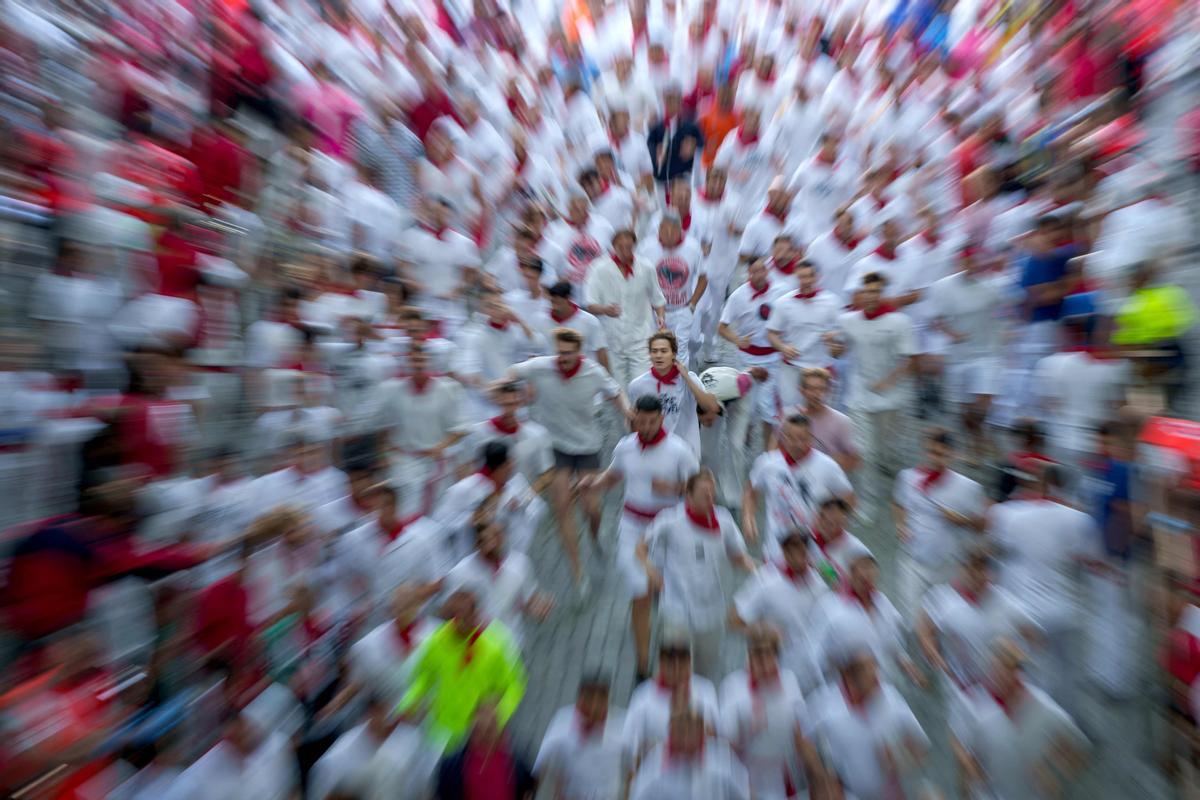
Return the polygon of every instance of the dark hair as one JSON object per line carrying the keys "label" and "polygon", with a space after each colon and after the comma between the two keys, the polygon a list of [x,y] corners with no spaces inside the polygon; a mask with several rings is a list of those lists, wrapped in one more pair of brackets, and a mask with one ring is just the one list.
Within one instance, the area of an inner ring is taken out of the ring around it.
{"label": "dark hair", "polygon": [[838,507],[844,512],[849,512],[850,508],[849,504],[841,496],[833,495],[820,502],[819,507],[822,510],[829,507]]}
{"label": "dark hair", "polygon": [[862,282],[863,286],[877,283],[885,285],[888,283],[887,278],[883,274],[876,272],[871,272],[863,275]]}
{"label": "dark hair", "polygon": [[701,468],[698,472],[688,477],[685,483],[685,493],[690,494],[698,483],[703,480],[713,481],[714,485],[716,481],[714,473],[709,469],[705,468]]}
{"label": "dark hair", "polygon": [[609,694],[611,687],[611,680],[607,674],[596,672],[590,672],[581,676],[578,687],[578,693],[582,693],[586,691],[602,691]]}
{"label": "dark hair", "polygon": [[1028,418],[1024,418],[1019,420],[1014,424],[1013,433],[1027,448],[1040,443],[1044,441],[1044,433],[1039,423],[1032,419]]}
{"label": "dark hair", "polygon": [[788,424],[810,426],[810,420],[805,414],[796,413],[788,416],[784,421]]}
{"label": "dark hair", "polygon": [[635,402],[635,411],[645,413],[662,413],[663,409],[663,405],[661,399],[656,395],[644,395],[637,398]]}
{"label": "dark hair", "polygon": [[544,272],[544,264],[542,259],[537,256],[519,259],[519,268],[524,269],[528,269],[533,271],[540,275]]}
{"label": "dark hair", "polygon": [[648,339],[647,346],[652,347],[654,342],[658,340],[663,340],[668,342],[673,353],[678,353],[678,342],[677,338],[673,332],[664,330],[653,333]]}
{"label": "dark hair", "polygon": [[547,292],[548,296],[569,299],[572,297],[573,289],[572,285],[566,281],[559,281],[548,288]]}
{"label": "dark hair", "polygon": [[481,450],[481,454],[484,465],[488,470],[494,470],[506,464],[509,459],[509,448],[505,442],[498,440],[494,440],[486,443]]}
{"label": "dark hair", "polygon": [[927,441],[932,444],[934,443],[953,448],[956,444],[952,433],[945,428],[939,427],[933,427],[926,434]]}
{"label": "dark hair", "polygon": [[592,181],[599,181],[600,177],[598,171],[593,167],[586,167],[579,172],[577,180],[580,185],[582,186]]}

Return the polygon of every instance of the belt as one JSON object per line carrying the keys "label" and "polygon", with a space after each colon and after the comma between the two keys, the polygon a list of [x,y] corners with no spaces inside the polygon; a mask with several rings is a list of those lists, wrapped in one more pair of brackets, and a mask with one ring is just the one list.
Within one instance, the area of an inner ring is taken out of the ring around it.
{"label": "belt", "polygon": [[632,516],[645,520],[650,521],[655,519],[662,509],[650,511],[638,508],[626,502],[623,507],[624,511]]}
{"label": "belt", "polygon": [[749,345],[744,347],[739,348],[741,351],[753,356],[764,356],[773,354],[776,352],[775,348],[769,346],[753,345]]}

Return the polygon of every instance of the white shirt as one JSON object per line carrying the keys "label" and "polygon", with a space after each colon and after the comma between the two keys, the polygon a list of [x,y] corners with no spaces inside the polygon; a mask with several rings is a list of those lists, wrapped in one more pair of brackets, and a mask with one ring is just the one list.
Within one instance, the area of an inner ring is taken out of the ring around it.
{"label": "white shirt", "polygon": [[[644,682],[634,689],[626,715],[623,736],[627,749],[632,757],[647,753],[655,746],[667,740],[671,711],[671,691],[652,679]],[[719,719],[719,707],[716,691],[712,683],[703,677],[691,675],[688,693],[690,706],[703,716],[707,724],[716,725]]]}
{"label": "white shirt", "polygon": [[648,753],[631,785],[629,800],[696,800],[701,797],[707,800],[748,800],[751,796],[748,774],[727,745],[715,738],[705,742],[703,752],[696,760],[680,761],[673,759],[667,754],[665,744]]}
{"label": "white shirt", "polygon": [[490,410],[495,407],[486,396],[491,384],[505,376],[509,366],[544,351],[544,344],[536,331],[531,330],[532,335],[528,335],[521,326],[512,322],[506,322],[502,328],[495,328],[487,319],[474,319],[459,332],[453,372],[461,379],[469,378],[478,385],[472,387],[477,401],[475,405],[477,410]]}
{"label": "white shirt", "polygon": [[[546,229],[546,236],[561,255],[559,263],[553,265],[559,280],[570,282],[577,292],[587,283],[589,272],[595,262],[605,256],[612,242],[613,229],[610,223],[598,214],[590,213],[583,226],[576,226],[564,220],[555,221]],[[588,295],[588,302],[596,302]]]}
{"label": "white shirt", "polygon": [[[727,197],[710,200],[699,192],[693,201],[692,209],[693,217],[692,229],[698,234],[702,249],[707,247],[706,270],[711,283],[721,288],[727,284],[737,265],[736,249],[739,243],[730,233],[730,228],[734,224],[735,202]],[[725,301],[723,296],[712,298],[718,307]]]}
{"label": "white shirt", "polygon": [[777,630],[782,638],[781,664],[791,671],[805,689],[810,690],[823,682],[823,669],[817,661],[817,643],[813,638],[813,615],[819,612],[823,600],[829,593],[829,586],[812,567],[800,576],[791,577],[783,567],[770,563],[760,568],[745,581],[734,597],[734,608],[743,622],[750,624],[765,622]]}
{"label": "white shirt", "polygon": [[625,776],[626,744],[623,735],[625,720],[624,711],[611,708],[601,730],[585,734],[577,711],[572,705],[558,710],[551,720],[538,753],[533,769],[539,780],[549,783],[552,776],[557,783],[562,800],[618,800],[623,789]]}
{"label": "white shirt", "polygon": [[843,592],[831,593],[822,598],[821,607],[815,617],[814,640],[817,646],[817,660],[828,672],[833,673],[834,660],[845,644],[848,636],[852,642],[860,642],[871,649],[885,676],[896,676],[898,663],[905,653],[906,629],[905,620],[886,595],[876,589],[871,596],[871,609],[867,609],[858,598]]}
{"label": "white shirt", "polygon": [[929,309],[933,318],[940,318],[949,329],[966,337],[964,341],[951,343],[950,355],[957,361],[993,357],[1002,342],[998,314],[1004,307],[1004,295],[996,281],[985,276],[970,277],[963,271],[938,280],[929,287]]}
{"label": "white shirt", "polygon": [[807,240],[805,233],[805,225],[797,210],[792,209],[782,221],[775,215],[764,208],[760,213],[751,215],[745,224],[738,251],[740,257],[744,258],[769,256],[775,240],[781,235],[790,235],[796,242],[801,244]]}
{"label": "white shirt", "polygon": [[634,197],[631,191],[623,186],[615,185],[609,185],[592,203],[593,212],[606,221],[613,230],[618,230],[628,228],[632,225],[634,219],[635,205]]}
{"label": "white shirt", "polygon": [[777,332],[783,341],[800,351],[798,358],[785,362],[800,368],[827,367],[834,361],[822,337],[826,333],[835,329],[842,307],[841,300],[830,292],[819,290],[814,298],[801,298],[798,291],[789,294],[773,305],[767,325],[767,330]]}
{"label": "white shirt", "polygon": [[638,256],[652,266],[669,311],[687,307],[695,290],[699,276],[705,274],[705,265],[700,244],[695,237],[686,237],[674,247],[666,247],[656,238],[645,244]]}
{"label": "white shirt", "polygon": [[807,528],[811,526],[821,502],[831,497],[847,497],[854,491],[843,470],[830,456],[813,449],[799,461],[791,462],[781,449],[764,452],[756,458],[748,479],[758,496],[765,499],[766,536],[764,540],[764,552],[777,559],[780,555],[779,540],[796,527]]}
{"label": "white shirt", "polygon": [[409,634],[409,643],[404,642],[395,620],[390,620],[375,627],[351,646],[347,656],[349,673],[352,680],[369,691],[380,693],[391,701],[398,704],[407,688],[408,680],[411,673],[411,656],[416,652],[420,645],[437,627],[431,620],[418,621]]}
{"label": "white shirt", "polygon": [[487,618],[501,621],[512,633],[515,640],[519,643],[523,637],[525,607],[537,590],[531,562],[522,552],[509,552],[496,567],[489,563],[477,552],[473,552],[451,569],[446,578],[446,590],[450,593],[462,588],[472,588],[480,599],[482,612]]}
{"label": "white shirt", "polygon": [[849,247],[837,236],[832,228],[811,241],[805,256],[817,266],[820,286],[836,295],[843,303],[849,299],[846,288],[851,272],[864,255],[875,247],[875,243],[867,238],[853,241]]}
{"label": "white shirt", "polygon": [[752,686],[748,669],[740,669],[727,676],[720,686],[721,714],[720,731],[740,755],[749,774],[753,795],[758,798],[787,800],[785,777],[790,774],[790,764],[796,751],[794,735],[797,730],[804,732],[808,722],[806,705],[797,678],[790,670],[781,669],[773,684]]}
{"label": "white shirt", "polygon": [[1079,749],[1086,746],[1086,739],[1065,711],[1040,689],[1026,684],[1023,696],[1016,700],[1010,716],[987,690],[977,688],[969,694],[967,707],[951,723],[953,734],[977,760],[987,779],[988,796],[1001,800],[1038,800],[1047,796],[1039,791],[1033,771],[1055,747],[1068,743]]}
{"label": "white shirt", "polygon": [[644,260],[635,257],[630,277],[626,278],[611,256],[598,260],[589,274],[584,294],[587,304],[617,305],[621,311],[617,317],[603,316],[607,344],[611,350],[622,353],[634,350],[645,352],[649,335],[657,328],[654,309],[664,307],[666,301],[652,266]]}
{"label": "white shirt", "polygon": [[400,252],[405,261],[413,265],[414,277],[422,286],[417,302],[423,309],[435,313],[444,312],[446,303],[459,304],[449,296],[462,284],[462,271],[466,268],[478,268],[481,264],[478,249],[472,241],[458,231],[446,230],[439,235],[423,226],[417,226],[407,230],[401,239]]}
{"label": "white shirt", "polygon": [[810,230],[824,230],[833,226],[835,211],[852,198],[858,184],[857,165],[846,159],[840,159],[831,166],[815,155],[806,163],[799,166],[790,181],[794,192],[798,190],[799,205],[804,211]]}
{"label": "white shirt", "polygon": [[775,176],[775,171],[771,163],[772,148],[765,142],[757,139],[749,143],[743,142],[740,137],[739,128],[735,128],[725,137],[716,154],[713,166],[725,169],[728,176],[727,190],[734,200],[739,227],[745,227],[756,210],[760,210],[765,200],[768,186]]}
{"label": "white shirt", "polygon": [[985,680],[992,645],[1000,635],[1018,636],[1023,628],[1033,628],[1032,621],[1019,604],[1018,600],[1000,586],[991,586],[979,597],[969,596],[954,584],[941,584],[930,589],[923,598],[922,609],[938,633],[941,652],[947,663],[954,681],[960,687],[972,686]]}
{"label": "white shirt", "polygon": [[406,216],[395,201],[383,192],[369,185],[356,181],[347,185],[343,190],[342,197],[353,243],[355,226],[361,227],[360,239],[357,247],[386,263],[390,261],[394,254],[397,240],[407,221]]}
{"label": "white shirt", "polygon": [[907,524],[911,539],[903,545],[906,552],[923,565],[939,570],[952,566],[969,533],[952,523],[942,514],[940,508],[973,517],[983,514],[985,496],[982,488],[977,482],[955,472],[948,470],[929,486],[925,487],[926,472],[918,468],[908,468],[897,475],[894,492],[894,501],[905,511]]}
{"label": "white shirt", "polygon": [[374,584],[378,593],[378,603],[385,603],[395,589],[404,583],[412,582],[427,583],[434,582],[444,577],[454,563],[449,560],[442,525],[427,517],[423,517],[408,525],[400,535],[385,546],[381,556],[377,559]]}
{"label": "white shirt", "polygon": [[526,321],[533,329],[540,332],[546,349],[554,350],[553,331],[559,328],[569,328],[583,335],[583,350],[587,356],[594,359],[599,351],[607,349],[607,340],[603,326],[599,318],[576,305],[571,315],[560,320],[554,317],[548,303],[533,319]]}
{"label": "white shirt", "polygon": [[[663,405],[663,426],[671,433],[680,437],[688,444],[696,458],[700,458],[700,434],[696,399],[682,375],[676,375],[672,382],[663,381],[652,369],[630,381],[627,392],[631,404],[636,403],[637,399],[643,396],[657,396]],[[688,375],[695,385],[701,385],[698,375],[689,371]]]}
{"label": "white shirt", "polygon": [[584,455],[598,452],[601,448],[603,436],[594,415],[594,399],[598,393],[609,399],[620,395],[620,389],[610,375],[594,361],[584,358],[576,374],[568,378],[560,372],[556,355],[533,358],[512,367],[512,372],[531,383],[537,397],[531,409],[532,418],[544,426],[549,433],[555,450],[572,455]]}
{"label": "white shirt", "polygon": [[[1094,520],[1083,512],[1050,500],[1013,500],[993,506],[988,515],[988,530],[1004,553],[998,583],[1020,600],[1032,619],[1050,635],[1068,625],[1078,624],[1079,610],[1075,598],[1073,575],[1080,559],[1099,556],[1101,548],[1100,534]],[[1054,536],[1047,536],[1046,531],[1054,531]]]}
{"label": "white shirt", "polygon": [[909,378],[903,374],[889,387],[878,393],[870,387],[890,373],[903,361],[916,354],[918,350],[913,326],[908,317],[900,312],[888,312],[869,321],[861,310],[843,313],[839,318],[839,326],[852,350],[853,360],[847,406],[854,410],[871,412],[899,409],[907,399]]}
{"label": "white shirt", "polygon": [[741,533],[728,510],[720,506],[715,507],[715,529],[696,523],[683,502],[660,513],[644,535],[649,547],[651,562],[663,575],[663,590],[660,599],[660,615],[663,620],[682,625],[693,631],[721,630],[726,615],[725,590],[721,582],[729,559],[747,553]]}
{"label": "white shirt", "polygon": [[1086,352],[1063,352],[1050,355],[1037,362],[1033,377],[1034,390],[1040,402],[1051,443],[1062,448],[1090,452],[1097,425],[1110,418],[1121,400],[1121,390],[1132,378],[1128,361],[1116,359],[1099,359]]}
{"label": "white shirt", "polygon": [[369,732],[366,725],[362,724],[355,727],[340,736],[313,766],[309,775],[308,796],[314,800],[323,800],[339,789],[342,782],[354,779],[365,770],[381,744]]}
{"label": "white shirt", "polygon": [[669,432],[657,443],[644,446],[637,433],[632,433],[622,438],[614,448],[609,469],[624,476],[624,502],[627,507],[644,516],[654,515],[678,502],[678,496],[655,492],[651,484],[656,479],[677,483],[681,483],[699,470],[697,458],[683,439]]}
{"label": "white shirt", "polygon": [[430,377],[424,390],[418,390],[412,378],[395,378],[385,381],[379,386],[380,402],[380,427],[390,430],[391,445],[406,453],[431,449],[451,433],[465,430],[467,422],[463,413],[463,389],[457,381],[443,377]]}
{"label": "white shirt", "polygon": [[778,353],[774,350],[766,336],[767,325],[774,305],[788,293],[789,286],[769,281],[762,290],[758,290],[748,281],[735,289],[726,301],[719,321],[729,326],[738,337],[749,337],[751,349],[742,351],[748,356],[756,360],[752,363],[772,363],[778,361]]}
{"label": "white shirt", "polygon": [[474,424],[464,439],[460,448],[466,462],[477,463],[484,446],[489,442],[498,441],[505,443],[509,449],[509,458],[515,461],[520,472],[531,485],[554,465],[553,450],[549,432],[538,423],[530,421],[518,421],[515,432],[509,432],[497,426],[497,417]]}
{"label": "white shirt", "polygon": [[889,783],[885,747],[898,755],[906,741],[914,741],[920,745],[928,746],[928,739],[898,690],[883,683],[859,710],[851,707],[840,684],[834,682],[809,699],[808,706],[812,721],[812,736],[824,758],[844,787],[847,795],[863,800],[881,800],[897,787]]}

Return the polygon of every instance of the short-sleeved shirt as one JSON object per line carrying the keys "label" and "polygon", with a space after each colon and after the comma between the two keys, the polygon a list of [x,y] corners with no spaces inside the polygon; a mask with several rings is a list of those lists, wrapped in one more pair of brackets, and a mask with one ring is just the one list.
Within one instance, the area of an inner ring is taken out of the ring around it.
{"label": "short-sleeved shirt", "polygon": [[758,797],[786,797],[789,772],[789,759],[795,748],[794,732],[798,729],[807,733],[808,714],[799,682],[792,672],[782,668],[773,684],[753,686],[747,669],[732,672],[721,684],[720,730],[725,739],[736,746],[749,773],[753,790]]}
{"label": "short-sleeved shirt", "polygon": [[[654,396],[659,398],[663,405],[663,426],[670,432],[684,439],[699,459],[700,453],[700,434],[696,400],[683,376],[676,373],[672,381],[665,381],[652,370],[634,378],[630,383],[627,390],[630,403],[635,403],[640,396]],[[689,373],[690,379],[700,386],[700,381],[696,373]]]}
{"label": "short-sleeved shirt", "polygon": [[[1068,259],[1074,254],[1061,250],[1056,250],[1050,253],[1041,255],[1030,254],[1024,262],[1021,273],[1020,286],[1027,291],[1034,287],[1061,280],[1066,275]],[[1060,319],[1062,304],[1061,300],[1050,304],[1034,307],[1030,300],[1028,314],[1028,321],[1033,322],[1054,321]]]}
{"label": "short-sleeved shirt", "polygon": [[913,468],[904,470],[897,476],[893,497],[897,505],[904,509],[911,538],[904,546],[906,551],[922,564],[937,569],[948,567],[952,564],[963,544],[964,531],[944,517],[940,508],[970,516],[982,515],[984,507],[984,493],[980,484],[948,469],[933,482],[927,482],[925,471]]}
{"label": "short-sleeved shirt", "polygon": [[652,482],[657,479],[680,484],[699,470],[697,458],[683,439],[670,433],[654,444],[645,445],[635,433],[623,437],[614,448],[610,468],[624,477],[624,501],[627,508],[638,516],[650,517],[678,502],[678,497],[653,491]]}
{"label": "short-sleeved shirt", "polygon": [[573,705],[558,710],[549,724],[534,766],[534,773],[543,780],[552,775],[557,777],[564,800],[589,800],[593,798],[615,798],[619,796],[624,781],[627,752],[623,734],[625,712],[610,708],[605,724],[596,731],[585,732],[578,712]]}
{"label": "short-sleeved shirt", "polygon": [[862,311],[853,311],[842,314],[838,324],[851,346],[853,363],[849,383],[848,407],[855,410],[870,412],[900,409],[908,396],[908,379],[903,375],[882,392],[873,391],[871,387],[890,373],[904,360],[916,354],[918,350],[914,328],[909,318],[901,312],[890,312],[868,320]]}
{"label": "short-sleeved shirt", "polygon": [[726,615],[725,593],[721,580],[729,557],[745,554],[746,548],[741,533],[728,510],[716,506],[713,527],[707,527],[693,516],[684,503],[659,514],[646,534],[652,563],[662,572],[663,590],[660,600],[660,615],[665,619],[694,631],[709,631],[719,629]]}
{"label": "short-sleeved shirt", "polygon": [[620,394],[620,389],[610,375],[594,361],[584,358],[577,372],[569,377],[563,375],[559,368],[556,355],[534,358],[513,366],[512,371],[530,383],[535,390],[536,398],[531,410],[531,416],[549,432],[555,450],[572,455],[584,455],[598,453],[603,443],[603,437],[594,415],[595,395],[611,398]]}
{"label": "short-sleeved shirt", "polygon": [[852,494],[852,487],[844,472],[831,457],[814,449],[804,458],[794,462],[781,450],[772,450],[760,455],[752,467],[749,480],[756,492],[765,499],[766,515],[766,536],[764,542],[764,552],[775,559],[781,557],[779,539],[795,528],[811,526],[820,503],[832,496],[843,497]]}

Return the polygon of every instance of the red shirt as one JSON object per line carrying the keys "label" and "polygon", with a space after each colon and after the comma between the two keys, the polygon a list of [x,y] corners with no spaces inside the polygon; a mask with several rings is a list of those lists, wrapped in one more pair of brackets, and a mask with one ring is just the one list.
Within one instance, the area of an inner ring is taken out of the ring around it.
{"label": "red shirt", "polygon": [[165,477],[175,473],[177,465],[177,436],[187,404],[141,395],[127,395],[120,403],[122,411],[119,418],[118,429],[126,456],[126,463],[145,465],[155,477]]}
{"label": "red shirt", "polygon": [[198,601],[196,616],[196,640],[205,652],[211,652],[226,643],[230,643],[230,656],[235,660],[244,654],[253,634],[253,628],[249,621],[249,601],[248,594],[239,576],[235,574],[213,584],[203,591]]}
{"label": "red shirt", "polygon": [[158,239],[156,257],[159,275],[159,293],[173,297],[179,297],[197,301],[197,288],[200,282],[200,272],[196,265],[199,250],[192,241],[175,231],[165,230]]}
{"label": "red shirt", "polygon": [[215,130],[198,131],[192,142],[192,161],[197,165],[201,190],[206,201],[216,203],[226,202],[233,199],[236,191],[242,189],[245,169],[248,164],[247,152],[223,132]]}

